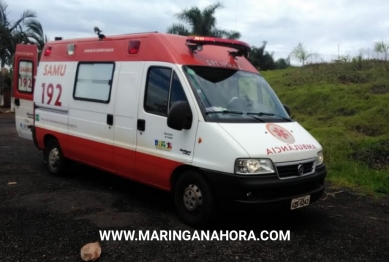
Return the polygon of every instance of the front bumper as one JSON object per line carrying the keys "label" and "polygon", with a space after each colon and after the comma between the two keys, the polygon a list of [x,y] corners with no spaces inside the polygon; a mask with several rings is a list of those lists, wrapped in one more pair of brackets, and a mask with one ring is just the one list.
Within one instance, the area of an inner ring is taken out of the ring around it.
{"label": "front bumper", "polygon": [[325,188],[324,181],[327,172],[324,165],[316,168],[315,173],[308,176],[300,177],[289,179],[279,179],[277,175],[265,176],[249,176],[223,173],[207,170],[202,170],[210,182],[216,198],[220,205],[234,203],[242,205],[248,205],[257,204],[262,206],[290,208],[291,199],[303,196],[310,195],[310,204],[321,198]]}

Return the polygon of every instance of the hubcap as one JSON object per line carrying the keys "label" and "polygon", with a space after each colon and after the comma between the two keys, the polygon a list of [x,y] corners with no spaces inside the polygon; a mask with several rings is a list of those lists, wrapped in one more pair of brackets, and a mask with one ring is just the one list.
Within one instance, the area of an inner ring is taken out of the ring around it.
{"label": "hubcap", "polygon": [[50,151],[49,156],[49,165],[51,169],[56,170],[58,167],[60,158],[59,155],[59,150],[56,148],[54,148]]}
{"label": "hubcap", "polygon": [[203,200],[201,190],[196,185],[190,184],[185,188],[183,196],[183,199],[185,207],[187,210],[192,211],[199,207],[203,206],[202,205]]}

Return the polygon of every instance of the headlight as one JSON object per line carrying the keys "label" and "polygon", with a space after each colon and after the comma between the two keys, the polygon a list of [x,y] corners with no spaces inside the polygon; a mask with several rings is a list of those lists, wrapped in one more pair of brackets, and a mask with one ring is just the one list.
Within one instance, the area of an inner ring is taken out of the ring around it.
{"label": "headlight", "polygon": [[317,156],[315,164],[317,166],[319,166],[323,164],[324,160],[323,152],[321,151],[317,153]]}
{"label": "headlight", "polygon": [[265,174],[275,173],[274,167],[272,161],[268,159],[237,159],[235,163],[235,173],[238,174],[248,174],[252,175]]}

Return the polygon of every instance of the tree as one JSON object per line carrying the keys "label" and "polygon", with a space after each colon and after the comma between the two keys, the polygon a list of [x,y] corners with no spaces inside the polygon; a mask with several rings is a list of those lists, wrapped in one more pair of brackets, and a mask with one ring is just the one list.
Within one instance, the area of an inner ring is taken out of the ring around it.
{"label": "tree", "polygon": [[385,59],[385,61],[387,61],[389,50],[389,44],[388,42],[384,42],[382,39],[380,42],[376,42],[374,45],[374,50],[378,53],[382,53],[384,55]]}
{"label": "tree", "polygon": [[296,59],[303,64],[302,65],[304,66],[307,60],[311,57],[317,55],[314,53],[309,53],[305,47],[302,43],[299,43],[293,50],[290,56],[291,57]]}
{"label": "tree", "polygon": [[275,68],[274,60],[273,58],[273,54],[271,54],[265,50],[267,42],[265,41],[264,41],[261,47],[252,46],[250,54],[248,59],[257,69],[264,70],[271,70]]}
{"label": "tree", "polygon": [[223,38],[234,39],[239,39],[241,35],[238,31],[220,29],[216,27],[216,19],[214,16],[216,9],[224,7],[219,3],[211,5],[202,10],[196,7],[192,7],[189,9],[185,9],[181,12],[176,15],[178,19],[185,24],[175,23],[167,29],[167,32],[171,34],[176,34],[188,36],[188,35],[211,36]]}
{"label": "tree", "polygon": [[44,46],[45,43],[48,42],[48,38],[47,37],[44,33],[42,26],[40,22],[32,18],[26,26],[27,30],[27,35],[31,41],[37,45],[39,50],[42,50]]}
{"label": "tree", "polygon": [[4,1],[0,0],[0,53],[1,67],[4,67],[5,64],[12,64],[12,58],[15,52],[16,44],[20,43],[24,43],[37,44],[39,50],[42,50],[44,43],[47,42],[47,38],[44,34],[41,24],[36,20],[36,16],[35,12],[28,10],[23,12],[21,16],[18,20],[14,21],[10,21],[8,17],[9,13],[7,10],[8,6]]}
{"label": "tree", "polygon": [[283,59],[285,58],[280,58],[276,61],[275,62],[275,69],[285,69],[291,66],[290,64],[290,60],[289,58]]}

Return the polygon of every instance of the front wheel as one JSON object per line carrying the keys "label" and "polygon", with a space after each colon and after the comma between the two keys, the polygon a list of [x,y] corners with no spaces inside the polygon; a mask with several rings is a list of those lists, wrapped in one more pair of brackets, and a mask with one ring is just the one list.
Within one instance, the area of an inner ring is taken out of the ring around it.
{"label": "front wheel", "polygon": [[46,162],[49,172],[54,175],[63,175],[65,168],[65,162],[66,160],[63,155],[59,144],[56,139],[52,139],[47,142],[47,143],[45,151]]}
{"label": "front wheel", "polygon": [[208,183],[199,172],[193,171],[185,171],[178,179],[175,188],[174,195],[175,203],[179,217],[188,225],[201,228],[211,223],[215,213],[214,206],[214,201],[210,187]]}

